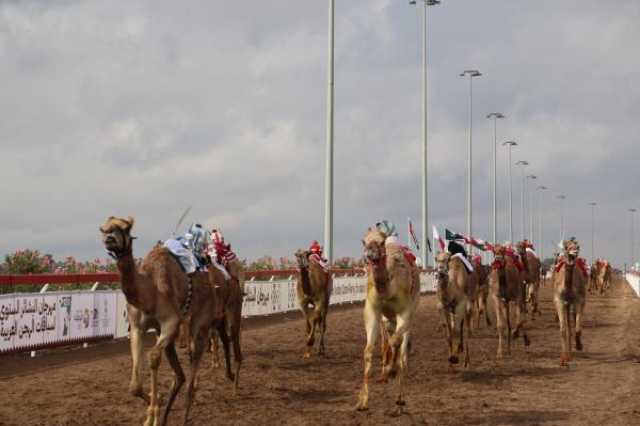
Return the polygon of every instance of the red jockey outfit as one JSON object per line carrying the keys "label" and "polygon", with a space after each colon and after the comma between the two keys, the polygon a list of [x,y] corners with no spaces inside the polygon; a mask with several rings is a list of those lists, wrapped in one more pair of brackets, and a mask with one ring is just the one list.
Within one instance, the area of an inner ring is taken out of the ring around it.
{"label": "red jockey outfit", "polygon": [[208,253],[211,259],[212,265],[222,272],[227,280],[232,278],[226,268],[229,263],[237,258],[230,245],[225,243],[224,238],[219,230],[214,229],[211,233],[211,243],[209,247]]}
{"label": "red jockey outfit", "polygon": [[311,244],[309,250],[310,254],[309,255],[309,259],[318,263],[326,272],[329,269],[328,260],[323,257],[323,249],[315,239]]}

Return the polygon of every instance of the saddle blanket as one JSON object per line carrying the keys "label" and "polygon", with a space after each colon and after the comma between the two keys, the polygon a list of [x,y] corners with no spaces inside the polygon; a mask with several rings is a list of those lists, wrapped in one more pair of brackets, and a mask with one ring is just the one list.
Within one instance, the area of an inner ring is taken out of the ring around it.
{"label": "saddle blanket", "polygon": [[468,273],[472,273],[474,270],[473,266],[471,264],[467,258],[461,253],[457,253],[452,256],[452,258],[458,257],[457,258],[461,259]]}
{"label": "saddle blanket", "polygon": [[178,240],[174,239],[168,239],[163,244],[178,260],[186,273],[188,274],[196,271],[199,265],[198,261],[193,253],[182,245]]}

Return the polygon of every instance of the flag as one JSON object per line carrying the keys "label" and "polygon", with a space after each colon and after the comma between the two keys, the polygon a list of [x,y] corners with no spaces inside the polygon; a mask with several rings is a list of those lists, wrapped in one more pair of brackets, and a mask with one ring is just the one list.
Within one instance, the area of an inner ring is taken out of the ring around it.
{"label": "flag", "polygon": [[447,241],[456,240],[464,240],[466,241],[464,237],[460,234],[456,233],[453,232],[448,229],[445,229],[445,238]]}
{"label": "flag", "polygon": [[408,224],[409,222],[409,233],[412,240],[417,250],[420,251],[420,246],[418,242],[418,240],[415,234],[411,220],[409,218]]}
{"label": "flag", "polygon": [[436,226],[434,224],[433,229],[433,238],[434,242],[437,241],[439,245],[441,251],[444,251],[445,249],[445,243],[443,239],[439,236]]}

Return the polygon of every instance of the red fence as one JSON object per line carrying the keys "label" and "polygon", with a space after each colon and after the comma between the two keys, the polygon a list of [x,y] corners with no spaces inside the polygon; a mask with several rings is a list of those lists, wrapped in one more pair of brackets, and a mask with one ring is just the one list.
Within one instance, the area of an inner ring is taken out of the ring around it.
{"label": "red fence", "polygon": [[[70,285],[93,282],[108,283],[120,283],[120,273],[87,273],[85,274],[30,274],[0,275],[0,286],[10,286],[30,284],[35,285],[53,284],[58,285]],[[265,270],[249,271],[245,272],[245,279],[264,280],[272,277],[279,278],[287,278],[298,273],[296,269],[282,269],[280,270]],[[333,268],[331,272],[337,275],[360,275],[366,272],[362,269],[337,269]]]}

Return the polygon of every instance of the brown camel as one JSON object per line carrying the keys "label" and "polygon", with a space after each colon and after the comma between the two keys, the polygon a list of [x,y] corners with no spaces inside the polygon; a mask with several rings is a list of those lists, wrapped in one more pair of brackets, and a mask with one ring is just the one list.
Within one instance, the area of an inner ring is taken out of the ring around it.
{"label": "brown camel", "polygon": [[475,302],[476,324],[476,328],[480,328],[481,317],[484,315],[487,327],[492,325],[489,315],[487,301],[489,293],[489,284],[488,279],[491,268],[489,265],[482,265],[480,257],[474,258],[474,271],[477,275],[478,283]]}
{"label": "brown camel", "polygon": [[518,253],[524,266],[524,277],[525,295],[531,320],[534,320],[536,314],[540,315],[538,304],[541,275],[541,264],[539,259],[532,250],[526,250],[532,247],[527,240],[519,242],[517,246]]}
{"label": "brown camel", "polygon": [[[213,355],[213,361],[212,365],[214,368],[220,366],[218,338],[222,341],[226,365],[226,375],[234,384],[234,394],[237,395],[239,384],[239,375],[243,358],[241,348],[241,333],[242,311],[244,288],[244,268],[239,260],[235,259],[224,264],[232,279],[226,280],[223,273],[215,267],[209,267],[209,279],[214,285],[215,299],[221,301],[224,319],[223,326],[212,330],[211,342]],[[231,370],[229,343],[233,345],[235,369],[235,374]]]}
{"label": "brown camel", "polygon": [[[494,250],[495,259],[489,277],[490,290],[494,304],[498,337],[497,359],[502,359],[504,351],[503,346],[506,324],[507,348],[506,353],[510,355],[512,335],[516,339],[522,331],[525,349],[531,343],[525,329],[526,322],[524,309],[526,301],[523,285],[523,274],[516,265],[515,254],[508,252],[507,248],[501,245],[495,245]],[[516,327],[512,334],[511,328],[510,307],[513,303],[516,314]]]}
{"label": "brown camel", "polygon": [[[457,256],[453,256],[447,252],[440,252],[436,257],[437,306],[442,316],[443,325],[445,329],[449,355],[448,360],[450,371],[459,362],[458,354],[465,352],[464,367],[468,367],[470,362],[469,349],[469,343],[472,313],[477,296],[477,287],[478,275],[476,271],[469,273],[466,269],[462,260]],[[460,333],[457,349],[454,349],[453,337],[456,332]]]}
{"label": "brown camel", "polygon": [[306,359],[311,358],[315,340],[316,328],[319,328],[320,336],[317,353],[323,356],[325,351],[324,338],[326,330],[329,302],[332,290],[332,278],[330,272],[324,270],[320,264],[313,260],[309,259],[311,252],[304,250],[298,250],[295,254],[298,265],[299,271],[296,288],[298,303],[305,317],[306,323],[306,348],[303,357]]}
{"label": "brown camel", "polygon": [[606,291],[609,287],[611,278],[611,268],[609,262],[605,260],[598,259],[592,267],[591,279],[594,284],[594,292],[604,295]]}
{"label": "brown camel", "polygon": [[373,353],[380,329],[381,320],[383,316],[388,321],[391,334],[389,338],[389,355],[383,370],[383,382],[389,377],[396,377],[396,411],[401,412],[405,403],[403,389],[408,363],[408,349],[410,329],[419,300],[420,285],[418,268],[406,258],[403,248],[397,243],[385,243],[387,235],[378,230],[369,228],[363,240],[368,275],[367,286],[367,293],[364,310],[364,318],[367,342],[364,352],[364,368],[363,383],[356,408],[360,410],[368,410],[369,391],[368,384],[372,363]]}
{"label": "brown camel", "polygon": [[572,335],[572,318],[575,323],[575,338],[576,350],[581,351],[583,347],[581,337],[582,320],[586,301],[586,291],[588,276],[587,267],[584,259],[578,257],[579,253],[579,244],[574,240],[563,241],[564,254],[557,262],[554,275],[554,302],[560,324],[561,343],[560,366],[567,366],[572,357],[571,339]]}
{"label": "brown camel", "polygon": [[[194,395],[194,384],[199,364],[210,328],[215,320],[213,313],[213,293],[206,274],[196,273],[190,276],[184,273],[178,262],[166,248],[158,245],[152,249],[139,266],[135,263],[132,252],[132,243],[134,238],[130,234],[134,222],[133,218],[124,219],[111,216],[100,229],[104,245],[109,253],[117,260],[117,266],[121,275],[122,290],[126,298],[130,329],[130,340],[133,365],[129,390],[134,395],[142,398],[149,402],[145,426],[164,425],[176,396],[185,380],[185,376],[176,353],[175,344],[180,323],[190,313],[192,317],[190,330],[193,337],[190,342],[192,350],[191,368],[185,405],[184,423],[186,424]],[[148,354],[151,371],[151,389],[149,400],[144,396],[142,385],[142,369],[141,358],[143,347],[142,336],[149,328],[154,328],[159,334],[156,343]],[[160,402],[158,391],[158,372],[163,351],[174,373],[174,379],[162,417],[159,416]]]}

